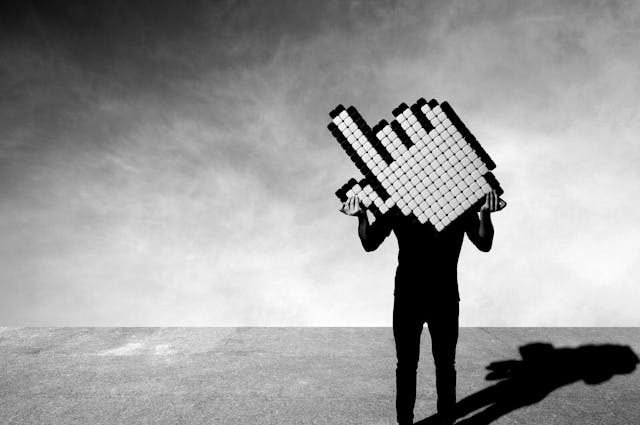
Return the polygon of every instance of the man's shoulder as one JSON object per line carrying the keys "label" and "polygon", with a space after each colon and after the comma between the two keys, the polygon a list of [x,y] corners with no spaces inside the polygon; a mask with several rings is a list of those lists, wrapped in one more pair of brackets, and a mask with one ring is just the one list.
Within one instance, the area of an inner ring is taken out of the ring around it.
{"label": "man's shoulder", "polygon": [[[411,229],[423,231],[427,228],[435,230],[434,226],[428,222],[423,224],[418,221],[413,215],[406,216],[400,212],[388,212],[387,214],[379,215],[375,220],[374,225],[395,230],[399,228],[406,229]],[[476,224],[479,220],[476,212],[472,210],[468,210],[461,215],[446,228],[451,231],[456,230],[463,231],[471,225]]]}

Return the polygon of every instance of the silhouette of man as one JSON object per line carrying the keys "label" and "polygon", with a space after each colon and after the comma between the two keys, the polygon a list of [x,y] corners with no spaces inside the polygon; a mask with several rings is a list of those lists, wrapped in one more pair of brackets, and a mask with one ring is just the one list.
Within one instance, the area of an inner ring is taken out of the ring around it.
{"label": "silhouette of man", "polygon": [[539,402],[557,389],[581,380],[590,385],[601,384],[616,375],[628,374],[633,372],[640,361],[634,351],[628,346],[609,344],[594,345],[590,344],[577,347],[563,347],[557,348],[548,343],[530,343],[519,348],[522,359],[493,362],[487,368],[490,372],[485,379],[497,383],[473,394],[458,402],[456,410],[457,417],[463,417],[473,412],[478,412],[461,422],[465,424],[486,425],[494,422],[511,411]]}
{"label": "silhouette of man", "polygon": [[340,210],[345,214],[358,217],[358,234],[363,247],[368,252],[376,250],[391,232],[395,233],[399,245],[398,262],[395,278],[393,317],[393,331],[397,357],[396,380],[396,411],[398,424],[412,424],[416,393],[416,375],[419,357],[420,341],[423,324],[427,322],[432,344],[432,352],[435,364],[438,418],[442,424],[451,424],[455,421],[456,385],[455,352],[458,336],[459,296],[457,278],[457,264],[465,232],[479,250],[486,252],[491,249],[494,232],[490,214],[498,209],[498,195],[494,192],[487,194],[479,213],[468,211],[438,233],[432,226],[422,225],[416,220],[399,214],[387,214],[370,224],[364,207],[355,195],[344,202]]}

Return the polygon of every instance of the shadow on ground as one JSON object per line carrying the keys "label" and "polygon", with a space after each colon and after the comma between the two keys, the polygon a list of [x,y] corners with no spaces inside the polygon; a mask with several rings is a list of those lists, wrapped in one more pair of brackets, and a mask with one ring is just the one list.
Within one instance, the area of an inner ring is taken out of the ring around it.
{"label": "shadow on ground", "polygon": [[[590,385],[600,384],[619,374],[628,374],[634,371],[639,361],[638,357],[629,346],[615,345],[585,345],[574,348],[556,348],[550,343],[532,343],[519,347],[522,359],[493,362],[486,367],[489,371],[486,380],[498,382],[459,401],[456,406],[456,417],[464,419],[455,423],[459,425],[482,425],[489,424],[512,411],[539,402],[556,389],[580,381]],[[416,425],[436,425],[437,418],[433,416],[416,423]]]}

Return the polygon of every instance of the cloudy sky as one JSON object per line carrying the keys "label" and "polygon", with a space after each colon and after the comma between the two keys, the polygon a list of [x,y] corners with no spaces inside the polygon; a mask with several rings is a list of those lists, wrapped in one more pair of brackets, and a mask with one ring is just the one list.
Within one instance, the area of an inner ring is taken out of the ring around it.
{"label": "cloudy sky", "polygon": [[355,105],[370,123],[389,117],[394,106],[423,97],[449,101],[499,165],[495,171],[510,206],[494,216],[496,235],[491,253],[480,253],[466,240],[460,260],[461,324],[467,326],[640,326],[640,165],[640,8],[636,2],[368,2],[290,2],[24,1],[0,13],[0,325],[43,325],[390,326],[397,244],[393,235],[374,253],[364,253],[357,238],[356,219],[339,214],[334,191],[357,171],[327,130],[328,113],[336,104]]}

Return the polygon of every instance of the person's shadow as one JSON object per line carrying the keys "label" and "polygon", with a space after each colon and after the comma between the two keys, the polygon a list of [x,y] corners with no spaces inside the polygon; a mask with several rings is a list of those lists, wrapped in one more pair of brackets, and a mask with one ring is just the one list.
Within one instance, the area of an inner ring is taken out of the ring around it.
{"label": "person's shadow", "polygon": [[[574,348],[555,348],[550,343],[530,343],[519,348],[522,359],[493,362],[486,367],[489,371],[486,379],[490,381],[500,381],[461,400],[456,405],[456,417],[462,418],[474,412],[478,412],[455,424],[462,425],[486,425],[516,409],[537,403],[553,391],[561,387],[581,380],[590,385],[600,384],[619,374],[628,374],[634,371],[639,361],[638,357],[629,346],[615,345],[585,345]],[[416,425],[432,425],[438,423],[435,415],[416,423]]]}

